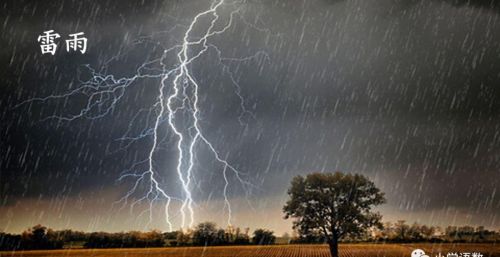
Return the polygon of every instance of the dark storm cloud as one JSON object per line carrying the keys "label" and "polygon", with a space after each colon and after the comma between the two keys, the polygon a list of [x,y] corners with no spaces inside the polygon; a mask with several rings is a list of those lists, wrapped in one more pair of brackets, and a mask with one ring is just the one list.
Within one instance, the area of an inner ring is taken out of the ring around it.
{"label": "dark storm cloud", "polygon": [[[272,156],[274,147],[267,142],[276,142],[277,159],[271,164],[272,174],[261,175],[268,182],[266,189],[280,191],[283,187],[276,186],[285,174],[332,169],[363,171],[373,176],[381,176],[398,185],[386,185],[392,196],[408,195],[404,198],[393,197],[392,202],[407,201],[416,209],[429,209],[447,206],[471,207],[470,201],[486,196],[483,200],[498,208],[498,200],[492,199],[498,182],[498,124],[500,90],[495,86],[498,82],[498,33],[495,33],[497,16],[479,9],[456,8],[448,5],[422,3],[406,8],[406,12],[395,12],[381,6],[400,7],[388,1],[373,3],[354,1],[340,3],[333,9],[324,9],[315,2],[304,3],[300,12],[291,4],[262,17],[270,18],[265,24],[278,24],[289,40],[271,49],[274,64],[266,76],[273,77],[276,84],[251,81],[252,85],[260,83],[260,92],[247,92],[259,101],[259,117],[264,118],[263,125],[271,133],[261,137],[262,146],[246,147],[256,143],[251,139],[242,146],[245,156],[260,156],[247,162],[247,166],[264,166],[258,170],[267,170],[266,156]],[[482,175],[471,180],[472,169]],[[294,11],[305,14],[293,20]],[[246,82],[256,75],[250,72]],[[304,149],[316,154],[304,154]],[[270,21],[283,20],[285,24]]]}
{"label": "dark storm cloud", "polygon": [[[128,127],[126,123],[103,121],[104,125],[95,127],[87,122],[78,121],[62,125],[55,122],[41,122],[43,118],[61,109],[69,113],[76,113],[81,106],[81,102],[73,106],[63,106],[55,104],[24,106],[14,109],[15,105],[26,99],[36,96],[48,95],[64,91],[73,83],[78,83],[76,77],[82,64],[101,65],[100,61],[118,53],[120,49],[131,42],[127,37],[128,30],[139,33],[143,22],[154,12],[158,10],[158,2],[148,1],[147,4],[137,1],[121,2],[101,1],[91,4],[78,1],[8,1],[3,3],[2,14],[2,23],[5,30],[1,37],[3,47],[0,51],[2,55],[1,70],[2,78],[2,98],[0,104],[2,110],[2,132],[1,151],[4,157],[0,162],[2,174],[2,195],[27,197],[41,195],[78,194],[81,190],[112,186],[118,170],[123,169],[123,158],[134,160],[135,156],[131,153],[120,156],[109,156],[105,146],[120,136],[114,127]],[[84,56],[61,53],[63,47],[60,43],[58,53],[52,58],[41,58],[36,37],[46,29],[53,29],[64,38],[66,34],[84,31],[91,40],[88,53]],[[122,66],[132,70],[133,66]]]}
{"label": "dark storm cloud", "polygon": [[[215,40],[228,57],[246,56],[262,49],[269,53],[271,61],[261,60],[232,66],[241,84],[247,106],[256,117],[244,116],[245,125],[238,124],[239,102],[229,82],[213,59],[213,51],[192,68],[204,86],[201,90],[202,123],[207,135],[228,159],[259,187],[253,192],[256,199],[283,193],[291,176],[308,172],[341,170],[364,173],[376,180],[388,194],[391,207],[421,211],[451,207],[479,210],[494,216],[500,209],[496,188],[499,182],[500,130],[500,60],[500,27],[497,4],[490,1],[333,1],[320,0],[248,2],[244,12],[244,18],[271,32],[250,28],[239,20],[228,34]],[[114,187],[119,173],[135,161],[143,159],[150,141],[146,139],[126,150],[109,154],[121,145],[116,141],[127,129],[135,109],[147,107],[155,97],[153,80],[141,83],[126,95],[125,102],[111,117],[95,121],[79,120],[70,124],[39,120],[53,113],[76,113],[81,106],[81,99],[70,103],[56,102],[11,108],[27,98],[63,92],[73,83],[81,64],[89,63],[95,68],[120,51],[133,50],[109,69],[122,75],[129,74],[144,60],[159,53],[161,49],[148,44],[131,47],[136,38],[170,28],[176,23],[187,24],[179,13],[187,12],[189,17],[199,9],[195,2],[124,2],[108,1],[93,3],[52,1],[48,3],[30,2],[4,3],[2,23],[6,31],[1,38],[2,45],[1,126],[1,196],[8,200],[37,196],[77,195],[82,191]],[[90,52],[83,56],[59,53],[55,56],[40,56],[35,38],[48,27],[66,35],[81,30],[89,34]],[[221,185],[220,168],[202,145],[197,170],[197,198],[213,193],[215,199]],[[176,155],[166,142],[158,166],[169,170]],[[158,39],[167,46],[175,43],[179,30]],[[243,191],[234,186],[231,193],[242,196]],[[143,127],[132,125],[135,133]]]}
{"label": "dark storm cloud", "polygon": [[446,0],[446,2],[456,6],[469,6],[483,8],[487,10],[494,10],[499,11],[500,6],[498,2],[497,1],[489,0]]}

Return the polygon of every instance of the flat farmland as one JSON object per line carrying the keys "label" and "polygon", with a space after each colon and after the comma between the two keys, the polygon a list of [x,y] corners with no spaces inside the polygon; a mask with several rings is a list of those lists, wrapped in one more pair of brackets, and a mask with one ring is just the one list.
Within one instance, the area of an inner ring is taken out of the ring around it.
{"label": "flat farmland", "polygon": [[[22,251],[14,252],[0,252],[0,257],[116,257],[201,257],[259,257],[263,256],[276,257],[329,257],[329,248],[325,245],[276,245],[274,246],[231,246],[209,247],[182,247],[119,249],[75,249],[53,250]],[[495,244],[341,244],[339,249],[340,257],[410,257],[412,251],[417,248],[422,249],[431,257],[434,257],[441,252],[444,257],[449,252],[467,253],[480,252],[483,256],[500,257],[500,246]]]}

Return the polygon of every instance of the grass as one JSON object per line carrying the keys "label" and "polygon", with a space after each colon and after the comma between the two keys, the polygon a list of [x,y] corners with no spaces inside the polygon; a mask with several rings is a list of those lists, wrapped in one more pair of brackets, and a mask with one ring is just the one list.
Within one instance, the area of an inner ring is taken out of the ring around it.
{"label": "grass", "polygon": [[[207,257],[316,257],[329,257],[329,251],[327,245],[276,245],[274,246],[232,246],[210,247],[175,247],[161,248],[131,249],[69,249],[45,251],[44,250],[9,252],[0,252],[0,257],[198,257],[202,256]],[[500,246],[493,244],[341,244],[339,250],[341,257],[410,257],[412,251],[417,248],[422,249],[431,257],[435,257],[440,252],[444,257],[449,252],[466,252],[470,253],[475,252],[479,252],[485,257],[500,257]]]}

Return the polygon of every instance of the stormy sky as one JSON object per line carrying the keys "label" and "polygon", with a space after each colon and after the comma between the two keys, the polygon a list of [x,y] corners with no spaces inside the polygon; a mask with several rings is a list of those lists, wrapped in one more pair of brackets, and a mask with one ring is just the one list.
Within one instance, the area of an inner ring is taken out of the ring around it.
{"label": "stormy sky", "polygon": [[[405,220],[435,225],[472,224],[498,229],[500,166],[500,6],[492,1],[400,0],[251,0],[242,2],[227,2],[221,14],[227,18],[232,10],[240,10],[230,30],[209,40],[220,49],[228,67],[241,87],[242,103],[215,50],[210,51],[190,66],[200,86],[200,123],[205,135],[220,153],[254,185],[251,189],[243,186],[231,175],[229,193],[235,226],[266,227],[280,233],[291,230],[290,222],[282,219],[281,209],[286,199],[286,191],[292,177],[301,174],[338,171],[360,173],[370,177],[386,194],[388,202],[379,208],[386,221]],[[151,137],[129,140],[151,127],[150,109],[158,96],[159,80],[145,79],[133,84],[108,115],[97,119],[86,117],[69,122],[45,118],[53,115],[64,116],[78,114],[85,104],[84,95],[18,105],[29,99],[68,92],[90,77],[89,68],[118,77],[133,75],[140,65],[161,55],[163,50],[179,43],[193,17],[209,7],[210,2],[198,0],[166,1],[7,1],[1,4],[0,97],[0,230],[18,232],[39,222],[51,227],[114,231],[151,228],[166,229],[161,202],[155,204],[152,224],[143,212],[148,206],[140,204],[133,209],[116,203],[133,185],[133,180],[117,181],[122,173],[145,158],[152,143]],[[228,215],[222,208],[222,167],[204,144],[196,148],[193,191],[197,221],[213,220],[223,227]],[[165,129],[155,161],[161,183],[171,194],[181,196],[181,188],[175,177],[175,137]],[[64,40],[68,34],[83,31],[88,39],[87,54],[67,53],[61,43],[56,55],[42,55],[37,40],[42,31],[55,30]],[[242,62],[230,59],[251,56],[257,53],[267,53]],[[134,193],[131,201],[142,196]]]}

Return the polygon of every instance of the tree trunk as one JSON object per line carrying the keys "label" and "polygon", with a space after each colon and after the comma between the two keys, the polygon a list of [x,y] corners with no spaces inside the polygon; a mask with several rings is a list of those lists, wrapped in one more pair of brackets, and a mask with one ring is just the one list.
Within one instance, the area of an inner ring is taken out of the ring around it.
{"label": "tree trunk", "polygon": [[331,257],[339,257],[338,252],[338,241],[337,239],[333,239],[333,240],[329,242],[329,246],[331,255]]}

